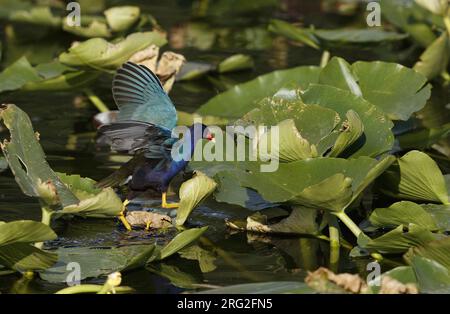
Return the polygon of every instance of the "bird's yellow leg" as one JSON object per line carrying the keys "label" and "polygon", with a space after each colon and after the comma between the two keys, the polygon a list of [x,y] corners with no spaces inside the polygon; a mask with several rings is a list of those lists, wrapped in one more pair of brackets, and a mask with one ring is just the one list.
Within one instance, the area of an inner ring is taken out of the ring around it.
{"label": "bird's yellow leg", "polygon": [[129,201],[127,198],[123,203],[122,207],[122,211],[120,212],[118,217],[119,219],[123,224],[128,231],[131,231],[132,229],[129,223],[126,219],[125,214],[126,208],[129,203]]}
{"label": "bird's yellow leg", "polygon": [[166,208],[168,209],[173,208],[177,208],[179,207],[179,203],[167,203],[167,201],[166,196],[167,198],[166,192],[163,192],[162,195],[162,208]]}
{"label": "bird's yellow leg", "polygon": [[146,222],[146,226],[145,230],[147,231],[150,230],[150,229],[152,222],[151,220]]}

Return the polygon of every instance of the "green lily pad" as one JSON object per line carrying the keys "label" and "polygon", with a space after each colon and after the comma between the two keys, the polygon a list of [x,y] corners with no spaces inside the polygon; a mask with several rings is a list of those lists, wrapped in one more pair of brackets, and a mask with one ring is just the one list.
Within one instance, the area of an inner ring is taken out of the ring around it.
{"label": "green lily pad", "polygon": [[380,29],[358,29],[350,28],[331,30],[298,27],[286,22],[279,20],[271,20],[269,26],[269,30],[273,32],[284,36],[295,41],[302,43],[316,49],[324,48],[329,45],[344,44],[350,45],[361,44],[375,44],[406,39],[407,35],[394,32],[385,31]]}
{"label": "green lily pad", "polygon": [[380,179],[381,184],[380,188],[384,193],[398,198],[422,201],[435,202],[449,204],[449,199],[445,179],[436,163],[427,154],[417,151],[412,151],[397,160],[397,164],[393,165]]}
{"label": "green lily pad", "polygon": [[181,186],[179,191],[180,203],[177,212],[176,225],[183,225],[193,209],[197,207],[203,200],[213,193],[217,186],[217,183],[212,179],[205,175],[201,173],[197,173],[193,178],[189,180],[184,182]]}
{"label": "green lily pad", "polygon": [[309,67],[301,67],[285,70],[280,70],[260,76],[255,79],[245,83],[236,85],[229,90],[214,97],[204,104],[198,109],[197,113],[201,115],[208,115],[236,119],[241,117],[252,109],[256,107],[257,102],[266,97],[272,96],[281,88],[293,83],[296,88],[306,89],[310,83],[317,82],[320,71],[319,67]]}
{"label": "green lily pad", "polygon": [[428,10],[434,14],[439,15],[443,15],[447,13],[448,3],[448,1],[444,0],[415,0],[416,3]]}
{"label": "green lily pad", "polygon": [[29,271],[42,270],[52,266],[58,257],[53,253],[42,250],[32,245],[37,242],[52,240],[57,237],[51,228],[46,225],[39,222],[22,220],[23,221],[15,221],[7,223],[0,221],[0,264],[9,268],[22,272]]}
{"label": "green lily pad", "polygon": [[431,85],[426,84],[427,78],[421,74],[413,70],[394,63],[378,62],[357,62],[350,66],[344,59],[334,57],[321,72],[319,83],[332,86],[352,92],[355,96],[360,96],[381,109],[387,114],[390,119],[397,120],[407,120],[413,113],[418,111],[424,107],[431,94]]}
{"label": "green lily pad", "polygon": [[149,244],[135,245],[116,247],[88,247],[58,248],[57,251],[59,258],[57,263],[52,267],[40,273],[40,277],[44,280],[51,282],[66,282],[73,271],[68,265],[75,262],[79,264],[81,272],[81,280],[88,278],[94,278],[107,275],[114,272],[119,271],[124,272],[143,267],[149,263],[158,261],[167,258],[187,246],[193,243],[208,227],[195,228],[184,231],[175,236],[169,243],[162,247],[155,244]]}
{"label": "green lily pad", "polygon": [[237,179],[235,184],[255,190],[267,201],[275,203],[287,203],[321,209],[325,209],[338,212],[342,211],[379,175],[393,162],[394,158],[390,156],[378,161],[368,157],[361,157],[353,159],[323,158],[316,158],[287,163],[280,163],[278,169],[274,172],[260,172],[261,163],[255,162],[241,162],[231,163],[221,162],[221,166],[213,167],[215,162],[191,162],[191,168],[206,172],[211,176],[217,174],[224,176],[230,175]]}
{"label": "green lily pad", "polygon": [[79,71],[56,62],[41,64],[35,67],[31,66],[26,57],[22,57],[4,70],[0,75],[0,92],[16,90],[20,89],[29,91],[40,90],[60,90],[73,89],[84,85],[97,78],[99,74],[95,72],[91,72]]}
{"label": "green lily pad", "polygon": [[248,69],[250,69],[254,67],[254,62],[252,58],[250,56],[241,54],[237,54],[231,56],[220,62],[217,68],[218,73],[226,73],[238,71]]}
{"label": "green lily pad", "polygon": [[357,62],[351,66],[353,71],[358,79],[358,83],[361,89],[364,98],[384,111],[391,119],[398,120],[407,120],[413,113],[418,111],[424,107],[431,94],[431,85],[427,84],[427,78],[421,74],[413,70],[394,63],[378,62]]}
{"label": "green lily pad", "polygon": [[160,249],[150,258],[148,262],[159,261],[165,259],[181,250],[198,239],[208,228],[207,226],[199,228],[194,228],[183,231],[175,236],[169,243]]}
{"label": "green lily pad", "polygon": [[157,31],[143,32],[130,34],[124,39],[116,43],[110,43],[104,39],[100,38],[93,38],[72,46],[67,52],[62,53],[59,57],[59,61],[70,66],[81,67],[89,67],[98,70],[113,70],[117,68],[125,62],[135,53],[148,47],[153,44],[159,46],[161,46],[166,43],[165,35]]}
{"label": "green lily pad", "polygon": [[362,98],[354,95],[351,92],[326,85],[311,84],[310,86],[301,96],[304,103],[312,105],[317,105],[334,110],[340,115],[342,121],[346,120],[347,113],[351,110],[357,113],[360,121],[354,126],[356,133],[351,135],[350,138],[354,138],[359,132],[360,126],[355,127],[362,122],[364,129],[363,137],[360,142],[357,141],[354,148],[348,153],[353,157],[364,156],[370,156],[374,157],[391,150],[393,143],[393,135],[391,129],[393,125],[391,121],[387,119],[382,111]]}
{"label": "green lily pad", "polygon": [[18,60],[5,69],[0,75],[0,92],[9,91],[19,89],[29,82],[36,82],[42,80],[42,79],[38,74],[35,69],[31,66],[26,57],[23,57]]}
{"label": "green lily pad", "polygon": [[45,155],[34,131],[30,120],[27,114],[15,105],[10,104],[2,107],[0,112],[0,116],[11,134],[10,140],[5,140],[2,144],[2,148],[11,170],[15,176],[16,181],[24,193],[29,196],[40,197],[41,195],[38,186],[45,182],[51,181],[55,187],[57,193],[62,205],[67,206],[72,204],[76,204],[78,200],[75,196],[62,182],[49,166],[45,158]]}
{"label": "green lily pad", "polygon": [[421,204],[421,207],[428,213],[432,216],[437,225],[439,230],[448,231],[450,230],[450,205],[436,204]]}
{"label": "green lily pad", "polygon": [[197,260],[200,268],[203,273],[214,271],[218,267],[214,263],[216,257],[213,252],[208,251],[197,245],[191,245],[177,252],[182,258],[192,260]]}
{"label": "green lily pad", "polygon": [[268,30],[277,34],[282,35],[292,40],[299,42],[316,49],[320,49],[319,42],[315,35],[314,37],[314,32],[312,29],[308,29],[297,27],[287,22],[281,20],[271,19]]}
{"label": "green lily pad", "polygon": [[0,115],[11,134],[11,139],[3,142],[2,149],[19,186],[26,195],[37,197],[47,206],[51,206],[59,215],[67,214],[103,218],[116,216],[121,212],[122,202],[111,187],[100,190],[94,187],[95,181],[75,175],[56,174],[49,166],[27,114],[14,105],[7,105],[0,111]]}
{"label": "green lily pad", "polygon": [[136,6],[116,6],[118,7],[113,7],[106,10],[104,12],[107,22],[111,29],[115,32],[123,31],[128,29],[137,22],[140,16],[140,8]]}
{"label": "green lily pad", "polygon": [[406,231],[404,225],[400,225],[396,228],[375,239],[370,239],[362,233],[358,238],[358,243],[359,247],[366,249],[366,250],[389,254],[397,254],[406,252],[412,247],[428,243],[435,240],[439,237],[430,231],[414,224],[409,224]]}
{"label": "green lily pad", "polygon": [[28,10],[20,10],[14,11],[10,14],[9,18],[11,21],[41,25],[53,27],[59,27],[62,23],[62,19],[59,17],[53,15],[49,7],[35,7]]}
{"label": "green lily pad", "polygon": [[404,256],[405,260],[412,263],[414,257],[418,256],[430,259],[435,261],[450,271],[450,238],[446,236],[442,236],[441,238],[434,241],[424,243],[421,245],[410,249]]}
{"label": "green lily pad", "polygon": [[450,292],[450,270],[434,260],[426,258],[419,256],[413,256],[410,262],[414,269],[414,271],[418,280],[419,288],[422,293],[437,293],[441,294]]}
{"label": "green lily pad", "polygon": [[273,294],[285,293],[294,294],[316,294],[316,291],[304,283],[302,282],[290,282],[279,281],[275,282],[253,283],[234,285],[206,290],[199,292],[202,294]]}
{"label": "green lily pad", "polygon": [[377,227],[395,227],[399,225],[407,225],[411,223],[426,229],[433,231],[437,230],[438,227],[433,216],[420,206],[415,203],[407,201],[401,201],[403,202],[398,202],[392,205],[388,208],[378,208],[373,211],[369,218],[371,224]]}
{"label": "green lily pad", "polygon": [[94,20],[87,26],[71,26],[66,23],[63,23],[63,30],[78,36],[87,38],[100,37],[109,37],[112,35],[107,25],[102,21],[98,20]]}
{"label": "green lily pad", "polygon": [[449,35],[447,32],[443,32],[441,36],[434,41],[422,54],[419,61],[414,65],[414,70],[424,75],[430,80],[445,72],[448,66],[450,58],[450,44]]}

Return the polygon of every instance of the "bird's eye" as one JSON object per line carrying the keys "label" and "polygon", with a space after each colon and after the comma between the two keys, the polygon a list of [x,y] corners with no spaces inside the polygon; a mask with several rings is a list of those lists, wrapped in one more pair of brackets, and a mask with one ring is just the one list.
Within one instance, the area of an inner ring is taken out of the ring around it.
{"label": "bird's eye", "polygon": [[214,139],[214,137],[212,133],[208,133],[206,137],[206,139],[210,141]]}

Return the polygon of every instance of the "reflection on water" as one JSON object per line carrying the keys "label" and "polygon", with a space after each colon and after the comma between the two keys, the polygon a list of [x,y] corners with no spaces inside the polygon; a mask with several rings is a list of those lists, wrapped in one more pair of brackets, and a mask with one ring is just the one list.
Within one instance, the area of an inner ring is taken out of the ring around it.
{"label": "reflection on water", "polygon": [[[240,1],[221,0],[205,1],[172,0],[163,2],[127,1],[131,4],[139,4],[143,10],[153,15],[168,33],[169,45],[163,48],[185,55],[187,60],[215,62],[236,53],[244,53],[253,56],[256,66],[254,70],[230,75],[209,77],[191,82],[176,83],[171,93],[171,97],[179,110],[191,112],[208,99],[228,86],[251,79],[260,74],[274,70],[300,65],[319,64],[321,55],[315,49],[298,46],[281,37],[270,34],[267,29],[269,18],[280,18],[330,28],[337,25],[348,25],[355,23],[354,18],[335,14],[355,8],[334,6],[337,1],[322,1],[327,4],[320,6],[320,1],[278,1],[274,0]],[[250,234],[229,232],[223,223],[225,218],[243,218],[250,214],[247,210],[226,205],[214,203],[196,210],[189,222],[191,226],[210,225],[209,230],[199,244],[206,259],[201,265],[196,261],[174,257],[165,262],[125,274],[123,283],[143,293],[177,293],[184,290],[251,282],[283,280],[303,280],[307,271],[324,266],[340,271],[365,273],[364,262],[348,260],[348,250],[341,249],[339,263],[330,262],[330,249],[327,242],[311,238],[258,236]],[[0,95],[1,103],[14,102],[31,116],[34,127],[39,133],[50,164],[56,171],[79,174],[99,179],[110,173],[111,168],[106,166],[119,164],[108,159],[104,152],[97,151],[94,145],[95,130],[91,119],[96,112],[94,108],[79,101],[80,92],[57,92],[13,93]],[[114,220],[85,220],[57,221],[53,227],[60,237],[48,246],[66,246],[119,245],[145,242],[151,240],[152,235],[137,231],[128,236]],[[40,208],[36,200],[23,195],[9,172],[3,172],[0,177],[0,220],[40,219]],[[15,42],[6,48],[3,62],[10,62],[22,54],[28,54],[31,61],[40,62],[51,59],[60,48],[61,40],[53,40],[53,47],[44,41],[43,47]],[[61,284],[51,284],[38,279],[31,280],[21,279],[16,275],[1,276],[0,292],[53,292],[65,286]],[[352,61],[358,59],[376,59],[381,53],[384,59],[403,58],[402,54],[384,47],[379,49],[338,51],[340,55]],[[110,91],[111,76],[105,75],[92,88],[110,107],[115,108]],[[423,112],[427,124],[434,125],[431,106]],[[443,91],[437,101],[448,99],[448,91]],[[114,5],[118,1],[107,1],[107,6]],[[67,38],[62,38],[63,47],[67,46]],[[325,7],[329,15],[319,12]],[[103,282],[97,278],[88,282]],[[203,273],[201,267],[211,271]]]}

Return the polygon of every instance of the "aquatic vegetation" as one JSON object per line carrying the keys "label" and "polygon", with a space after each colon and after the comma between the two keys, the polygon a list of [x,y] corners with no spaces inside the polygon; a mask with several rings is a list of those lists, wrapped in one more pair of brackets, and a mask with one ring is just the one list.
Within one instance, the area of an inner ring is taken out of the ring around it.
{"label": "aquatic vegetation", "polygon": [[[108,294],[142,292],[198,292],[217,294],[240,293],[294,293],[391,294],[450,293],[450,176],[449,115],[448,111],[449,11],[447,0],[379,0],[383,24],[378,27],[367,27],[365,3],[358,1],[313,1],[306,7],[299,1],[174,1],[170,9],[160,4],[105,6],[104,1],[83,2],[80,26],[71,26],[64,2],[0,0],[0,17],[3,35],[0,45],[1,136],[0,179],[2,206],[0,217],[0,292],[29,293],[37,289],[63,294],[90,293]],[[181,130],[183,125],[200,126],[201,135],[190,139]],[[363,278],[372,264],[380,267],[380,276]],[[176,159],[186,151],[192,160]],[[118,110],[109,110],[115,101]]]}

